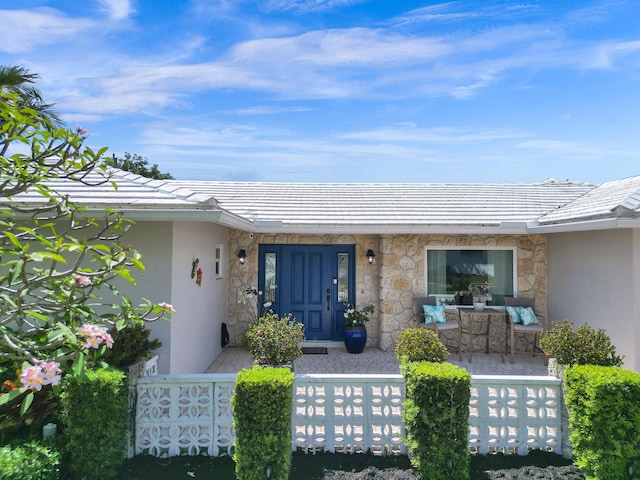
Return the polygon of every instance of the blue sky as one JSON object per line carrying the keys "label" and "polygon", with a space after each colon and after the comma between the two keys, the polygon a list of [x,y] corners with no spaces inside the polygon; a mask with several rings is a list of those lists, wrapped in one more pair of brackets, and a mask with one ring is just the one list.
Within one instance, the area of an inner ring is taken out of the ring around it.
{"label": "blue sky", "polygon": [[41,76],[39,87],[70,127],[80,124],[91,132],[87,142],[93,147],[109,146],[109,154],[137,153],[179,179],[314,182],[532,182],[554,177],[595,183],[640,174],[640,3],[635,0],[498,2],[477,0],[442,3],[406,0],[115,0],[57,1],[23,0],[0,3],[1,38],[0,65],[22,65]]}

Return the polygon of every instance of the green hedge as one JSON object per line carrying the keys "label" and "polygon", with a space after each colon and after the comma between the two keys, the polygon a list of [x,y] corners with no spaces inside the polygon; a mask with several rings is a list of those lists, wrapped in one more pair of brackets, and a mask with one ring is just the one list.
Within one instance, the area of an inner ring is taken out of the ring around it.
{"label": "green hedge", "polygon": [[127,392],[124,373],[118,370],[106,370],[87,371],[87,380],[79,381],[76,377],[66,376],[60,397],[61,417],[63,428],[62,438],[64,465],[69,476],[73,478],[99,479],[103,480],[116,478],[119,466],[124,462],[126,439],[127,401]]}
{"label": "green hedge", "polygon": [[452,364],[444,363],[415,362],[403,364],[401,368],[406,380],[406,398],[403,411],[403,418],[407,433],[405,441],[413,464],[423,478],[432,480],[451,479],[461,480],[469,477],[468,435],[469,431],[469,408],[471,381],[471,375],[465,370]]}
{"label": "green hedge", "polygon": [[255,367],[250,370],[242,370],[237,377],[234,396],[232,400],[234,425],[236,438],[234,457],[237,478],[243,480],[262,480],[266,478],[266,469],[271,468],[270,479],[285,480],[289,478],[292,451],[291,438],[291,416],[293,397],[293,386],[294,374],[287,368]]}
{"label": "green hedge", "polygon": [[640,478],[640,374],[617,367],[609,367],[585,365],[565,369],[565,379],[566,401],[569,411],[570,436],[576,465],[583,470],[588,479],[616,480]]}
{"label": "green hedge", "polygon": [[0,447],[0,480],[58,480],[60,477],[60,457],[58,452],[55,448],[32,441],[32,442],[16,445],[7,445]]}

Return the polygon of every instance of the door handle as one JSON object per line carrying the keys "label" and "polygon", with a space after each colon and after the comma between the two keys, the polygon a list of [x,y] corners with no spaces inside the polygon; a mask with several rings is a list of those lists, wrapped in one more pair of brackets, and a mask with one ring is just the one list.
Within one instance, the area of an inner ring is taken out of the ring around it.
{"label": "door handle", "polygon": [[327,310],[328,311],[330,311],[331,293],[331,289],[326,289]]}

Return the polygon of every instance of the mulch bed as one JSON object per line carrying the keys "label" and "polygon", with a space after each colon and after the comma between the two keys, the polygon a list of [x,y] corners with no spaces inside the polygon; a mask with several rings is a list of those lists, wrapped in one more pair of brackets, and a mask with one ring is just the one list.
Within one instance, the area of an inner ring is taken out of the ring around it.
{"label": "mulch bed", "polygon": [[[349,455],[328,453],[314,455],[294,452],[292,462],[290,478],[309,480],[420,480],[416,471],[412,469],[407,456],[395,456],[383,457],[366,454],[357,454]],[[533,450],[528,456],[505,455],[471,456],[470,480],[584,480],[582,473],[566,459],[558,455]],[[164,460],[146,456],[138,456],[126,462],[117,478],[123,480],[153,480],[173,478],[235,480],[235,466],[233,460],[229,457],[214,458],[205,456],[193,457],[176,457]]]}

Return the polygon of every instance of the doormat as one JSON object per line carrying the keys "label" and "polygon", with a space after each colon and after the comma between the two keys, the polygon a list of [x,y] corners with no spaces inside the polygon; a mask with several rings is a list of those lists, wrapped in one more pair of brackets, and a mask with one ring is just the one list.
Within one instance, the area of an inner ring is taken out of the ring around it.
{"label": "doormat", "polygon": [[328,351],[326,347],[302,347],[302,350],[303,354],[328,354]]}

